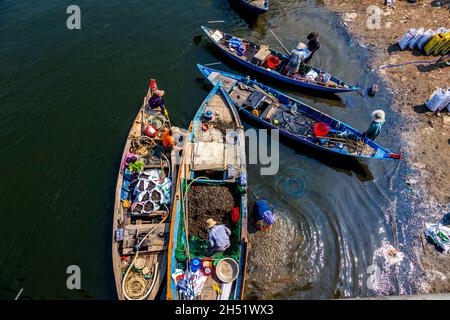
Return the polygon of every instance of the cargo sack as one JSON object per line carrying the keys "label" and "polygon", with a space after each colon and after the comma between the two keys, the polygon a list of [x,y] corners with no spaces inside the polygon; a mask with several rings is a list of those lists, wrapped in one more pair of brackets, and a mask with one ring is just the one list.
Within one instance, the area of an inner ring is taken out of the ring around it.
{"label": "cargo sack", "polygon": [[409,43],[413,38],[417,32],[417,30],[415,29],[411,29],[398,41],[399,47],[402,49],[400,50],[405,50],[405,49]]}
{"label": "cargo sack", "polygon": [[141,215],[143,212],[144,207],[144,203],[142,202],[134,202],[131,207],[131,214],[136,215]]}
{"label": "cargo sack", "polygon": [[424,47],[424,50],[426,55],[430,55],[439,44],[444,37],[445,35],[445,33],[441,33],[437,34],[432,38],[430,40]]}
{"label": "cargo sack", "polygon": [[434,56],[435,55],[439,54],[444,47],[446,47],[446,45],[450,43],[450,33],[446,33],[442,39],[436,46],[433,52]]}
{"label": "cargo sack", "polygon": [[142,213],[145,214],[149,214],[159,209],[159,205],[153,201],[151,200],[149,200],[143,203],[143,208]]}
{"label": "cargo sack", "polygon": [[450,52],[450,41],[448,41],[448,42],[441,50],[441,54],[444,55],[445,55]]}
{"label": "cargo sack", "polygon": [[414,49],[415,46],[423,35],[425,30],[423,29],[425,28],[420,28],[416,33],[412,39],[410,40],[409,45],[408,45],[410,49]]}
{"label": "cargo sack", "polygon": [[149,200],[151,195],[152,194],[148,191],[144,191],[144,192],[139,193],[136,198],[135,200],[139,202],[143,202]]}
{"label": "cargo sack", "polygon": [[424,32],[420,39],[418,40],[417,45],[417,49],[418,47],[421,51],[424,47],[432,37],[434,37],[435,33],[432,29],[428,29],[428,30]]}
{"label": "cargo sack", "polygon": [[445,108],[450,102],[450,90],[448,89],[444,89],[440,88],[436,90],[435,90],[428,101],[425,104],[429,110],[433,111],[433,112],[441,110]]}

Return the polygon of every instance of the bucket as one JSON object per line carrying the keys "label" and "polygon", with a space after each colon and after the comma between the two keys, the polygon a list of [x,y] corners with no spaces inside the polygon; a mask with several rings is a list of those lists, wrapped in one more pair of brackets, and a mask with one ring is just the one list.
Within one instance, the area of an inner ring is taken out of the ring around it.
{"label": "bucket", "polygon": [[200,269],[201,269],[202,265],[202,263],[200,259],[196,258],[194,258],[191,262],[191,270],[193,273]]}
{"label": "bucket", "polygon": [[207,111],[206,111],[204,115],[205,119],[205,120],[210,121],[213,119],[213,112],[209,110]]}
{"label": "bucket", "polygon": [[145,135],[146,135],[151,138],[155,137],[158,133],[158,130],[156,126],[152,124],[147,124],[145,127],[144,131]]}
{"label": "bucket", "polygon": [[267,65],[270,69],[274,69],[278,67],[279,66],[281,62],[279,58],[278,57],[273,55],[269,55],[269,56],[266,63],[267,63]]}
{"label": "bucket", "polygon": [[327,124],[322,122],[319,122],[314,125],[313,129],[315,136],[320,137],[324,136],[328,134],[330,130],[330,128]]}

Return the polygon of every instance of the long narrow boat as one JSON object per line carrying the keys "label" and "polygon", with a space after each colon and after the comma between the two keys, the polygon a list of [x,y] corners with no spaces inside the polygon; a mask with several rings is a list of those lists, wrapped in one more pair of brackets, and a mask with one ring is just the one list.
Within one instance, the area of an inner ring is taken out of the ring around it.
{"label": "long narrow boat", "polygon": [[267,12],[269,8],[269,0],[236,0],[243,8],[249,12],[256,14],[263,14]]}
{"label": "long narrow boat", "polygon": [[[188,131],[177,183],[178,187],[174,199],[174,210],[172,215],[169,252],[166,299],[171,300],[241,300],[243,296],[247,256],[247,177],[245,159],[245,144],[244,131],[237,110],[219,82],[200,106]],[[231,231],[229,247],[223,252],[209,252],[208,230],[206,221],[210,218],[226,226]]]}
{"label": "long narrow boat", "polygon": [[362,133],[348,125],[270,87],[248,78],[198,65],[198,67],[204,76],[214,85],[220,81],[238,109],[243,115],[259,124],[263,127],[273,129],[278,129],[281,135],[294,141],[317,149],[342,155],[360,158],[381,159],[400,159],[401,156],[386,149],[366,137]]}
{"label": "long narrow boat", "polygon": [[[261,73],[267,76],[298,87],[331,93],[339,93],[356,91],[360,90],[357,86],[353,86],[335,77],[328,74],[322,70],[312,67],[306,74],[300,73],[290,76],[284,75],[283,71],[290,59],[290,57],[277,51],[268,48],[268,46],[256,44],[249,41],[240,39],[244,44],[246,48],[243,54],[239,55],[236,50],[230,50],[229,43],[231,39],[236,37],[229,34],[202,26],[203,30],[210,40],[227,56],[241,64],[253,70]],[[267,61],[275,57],[279,62],[278,67],[270,68]]]}
{"label": "long narrow boat", "polygon": [[160,108],[150,110],[147,106],[148,101],[156,87],[156,82],[152,80],[147,94],[128,135],[124,149],[116,187],[113,223],[112,256],[117,295],[120,300],[150,300],[156,298],[164,279],[167,266],[167,251],[170,228],[170,210],[173,191],[172,182],[172,176],[176,177],[175,152],[167,156],[161,142],[161,136],[170,126],[169,119],[162,113]]}

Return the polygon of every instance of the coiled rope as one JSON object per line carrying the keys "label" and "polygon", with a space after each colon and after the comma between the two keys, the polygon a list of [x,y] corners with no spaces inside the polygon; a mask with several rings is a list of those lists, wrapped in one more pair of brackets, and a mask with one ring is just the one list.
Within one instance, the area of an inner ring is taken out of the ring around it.
{"label": "coiled rope", "polygon": [[151,285],[145,294],[139,298],[135,298],[140,296],[136,294],[140,292],[140,291],[145,292],[144,285],[142,289],[138,289],[139,283],[138,282],[143,283],[140,281],[135,279],[143,279],[139,277],[134,277],[130,279],[135,280],[130,284],[129,288],[133,293],[131,298],[127,293],[127,289],[126,291],[125,286],[126,279],[139,254],[139,249],[145,239],[152,233],[168,218],[168,213],[160,222],[143,237],[136,247],[136,252],[135,256],[133,260],[130,264],[123,278],[121,287],[124,295],[127,300],[142,300],[146,299],[152,290],[156,282],[158,266],[159,266],[158,262],[155,263],[153,280]]}

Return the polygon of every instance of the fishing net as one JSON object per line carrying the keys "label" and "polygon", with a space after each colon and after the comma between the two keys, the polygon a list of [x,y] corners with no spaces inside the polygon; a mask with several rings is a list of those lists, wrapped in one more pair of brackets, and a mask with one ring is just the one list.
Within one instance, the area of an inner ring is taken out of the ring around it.
{"label": "fishing net", "polygon": [[278,123],[278,127],[286,130],[292,133],[299,135],[307,135],[312,133],[312,129],[315,123],[313,119],[306,117],[301,114],[293,114],[284,110],[280,108],[273,114],[272,120],[273,124],[276,120]]}

